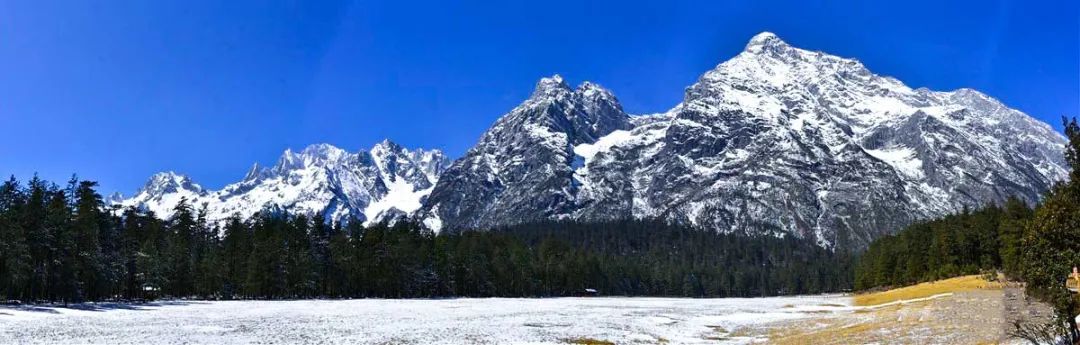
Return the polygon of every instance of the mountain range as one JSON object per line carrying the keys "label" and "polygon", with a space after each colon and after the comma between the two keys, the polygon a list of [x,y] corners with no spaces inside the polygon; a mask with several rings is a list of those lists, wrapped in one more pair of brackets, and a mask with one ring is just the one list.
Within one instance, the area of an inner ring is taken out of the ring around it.
{"label": "mountain range", "polygon": [[572,88],[558,75],[541,79],[528,99],[498,119],[464,155],[452,162],[438,150],[406,149],[387,140],[355,154],[322,143],[297,152],[286,151],[273,168],[253,167],[243,180],[216,191],[205,190],[185,176],[169,172],[157,174],[131,198],[114,200],[119,205],[140,207],[166,218],[181,197],[207,210],[210,220],[223,220],[234,214],[246,217],[265,209],[324,215],[332,221],[358,220],[369,223],[409,216],[435,231],[454,232],[549,219],[594,221],[633,218],[660,218],[716,231],[809,238],[826,247],[864,248],[870,241],[913,222],[1005,200],[1012,195],[1032,204],[1054,183],[1068,176],[1063,154],[1066,139],[1048,125],[975,90],[933,91],[923,88],[913,89],[895,78],[874,74],[857,60],[796,48],[767,31],[752,38],[741,53],[707,72],[685,90],[683,101],[664,113],[645,115],[626,114],[613,92],[589,81]]}
{"label": "mountain range", "polygon": [[351,153],[328,144],[311,145],[299,152],[285,151],[274,166],[269,168],[254,165],[242,180],[215,191],[204,189],[187,177],[173,172],[157,173],[131,198],[114,201],[121,206],[135,206],[154,213],[163,218],[170,218],[175,206],[183,199],[196,208],[206,207],[208,221],[221,222],[234,215],[248,217],[264,210],[280,211],[310,215],[321,214],[329,220],[338,221],[353,219],[370,223],[382,219],[393,219],[415,211],[436,183],[440,174],[450,163],[447,157],[439,150],[409,150],[389,141],[382,141],[369,150]]}

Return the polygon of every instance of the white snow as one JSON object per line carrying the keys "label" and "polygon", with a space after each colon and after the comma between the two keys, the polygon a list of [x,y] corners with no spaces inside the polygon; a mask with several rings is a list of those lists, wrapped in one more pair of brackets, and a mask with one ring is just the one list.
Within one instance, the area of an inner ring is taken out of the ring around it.
{"label": "white snow", "polygon": [[[189,301],[162,302],[143,305],[84,305],[77,309],[45,307],[0,307],[0,342],[29,343],[189,344],[194,343],[235,344],[244,343],[397,344],[453,344],[476,343],[509,344],[565,344],[568,339],[588,338],[624,343],[657,343],[664,339],[670,344],[743,344],[766,339],[767,332],[758,327],[773,322],[812,317],[821,311],[850,311],[850,298],[832,295],[796,297],[708,299],[656,298],[555,298],[533,299],[508,298],[401,300]],[[736,330],[747,330],[747,336],[733,336]]]}
{"label": "white snow", "polygon": [[565,147],[568,141],[567,134],[559,132],[552,132],[549,128],[528,122],[525,127],[529,134],[535,138],[539,139],[542,144],[555,148]]}
{"label": "white snow", "polygon": [[442,230],[443,224],[441,219],[438,214],[439,205],[435,205],[435,206],[431,208],[430,215],[423,220],[423,225],[434,232],[438,233]]}
{"label": "white snow", "polygon": [[878,149],[870,149],[864,150],[870,155],[890,165],[905,176],[917,179],[924,176],[922,169],[922,161],[916,157],[916,152],[910,148],[902,147],[894,147],[896,148]]}
{"label": "white snow", "polygon": [[591,161],[595,154],[601,151],[607,151],[612,147],[630,140],[633,139],[632,132],[625,130],[616,130],[603,137],[599,138],[594,144],[583,144],[575,146],[573,150],[575,154],[584,158],[586,166],[590,160]]}
{"label": "white snow", "polygon": [[413,185],[399,178],[391,182],[388,186],[388,191],[385,196],[368,204],[364,211],[366,219],[365,225],[369,225],[373,224],[379,220],[379,215],[391,209],[396,209],[407,213],[412,213],[421,207],[421,202],[424,197],[431,193],[434,187],[416,191]]}

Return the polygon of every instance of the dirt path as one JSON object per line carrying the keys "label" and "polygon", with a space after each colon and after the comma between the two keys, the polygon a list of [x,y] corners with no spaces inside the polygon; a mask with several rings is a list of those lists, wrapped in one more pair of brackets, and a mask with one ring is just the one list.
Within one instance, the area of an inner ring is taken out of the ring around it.
{"label": "dirt path", "polygon": [[1051,307],[1044,303],[1038,302],[1026,297],[1022,286],[1016,285],[1011,285],[1004,288],[1004,324],[1001,326],[1008,331],[1013,331],[1018,323],[1029,325],[1043,325],[1049,323],[1053,318],[1053,311]]}

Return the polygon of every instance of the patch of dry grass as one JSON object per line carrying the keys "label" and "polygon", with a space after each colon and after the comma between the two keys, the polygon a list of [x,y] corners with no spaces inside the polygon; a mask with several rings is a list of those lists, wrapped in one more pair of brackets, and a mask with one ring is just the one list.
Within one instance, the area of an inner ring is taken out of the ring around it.
{"label": "patch of dry grass", "polygon": [[[835,313],[812,319],[789,322],[767,329],[768,339],[765,343],[786,345],[801,344],[924,343],[993,344],[1001,338],[995,331],[999,323],[992,318],[959,317],[955,314],[977,309],[981,312],[1000,312],[990,299],[1001,293],[1002,284],[985,280],[978,276],[965,276],[875,293],[862,294],[854,297],[854,304],[864,308],[856,308],[849,313]],[[930,299],[925,298],[946,293],[956,293],[949,297]],[[889,303],[907,300],[911,303]]]}
{"label": "patch of dry grass", "polygon": [[809,330],[794,330],[790,329],[780,330],[774,330],[769,337],[768,343],[773,344],[785,345],[822,344],[852,344],[856,339],[863,342],[867,342],[874,337],[870,333],[885,326],[885,324],[874,322],[847,324],[839,323],[833,323],[821,329]]}
{"label": "patch of dry grass", "polygon": [[610,341],[588,338],[575,338],[573,339],[566,339],[566,342],[570,344],[583,345],[612,345],[616,344]]}
{"label": "patch of dry grass", "polygon": [[858,306],[869,306],[898,301],[929,297],[935,295],[945,293],[966,291],[984,289],[1002,289],[1002,284],[998,282],[990,282],[977,275],[970,275],[932,282],[923,283],[915,285],[881,292],[862,294],[854,296],[854,303]]}

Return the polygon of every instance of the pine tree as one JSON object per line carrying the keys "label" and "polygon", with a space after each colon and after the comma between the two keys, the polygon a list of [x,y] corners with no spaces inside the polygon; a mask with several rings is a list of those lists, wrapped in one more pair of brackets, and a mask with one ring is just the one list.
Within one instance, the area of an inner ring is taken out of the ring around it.
{"label": "pine tree", "polygon": [[28,286],[32,277],[30,248],[27,235],[20,221],[20,213],[24,208],[25,196],[17,180],[13,176],[9,180],[0,185],[0,298],[15,299],[29,298]]}
{"label": "pine tree", "polygon": [[171,290],[172,283],[170,279],[173,261],[170,256],[171,242],[171,236],[164,223],[151,213],[141,217],[139,228],[142,233],[140,237],[141,241],[136,258],[136,277],[138,284],[136,294],[142,298],[154,298]]}
{"label": "pine tree", "polygon": [[248,263],[253,241],[249,226],[243,223],[239,215],[233,215],[227,222],[223,242],[223,278],[223,297],[232,298],[237,295],[241,295],[245,292],[244,283],[248,275]]}
{"label": "pine tree", "polygon": [[1020,273],[1021,260],[1020,253],[1021,249],[1020,247],[1024,229],[1028,222],[1033,216],[1033,211],[1022,201],[1014,197],[1010,197],[1006,202],[1003,209],[1002,218],[998,225],[998,233],[1000,244],[999,255],[1002,262],[1002,268],[1004,273],[1011,278],[1020,278]]}
{"label": "pine tree", "polygon": [[107,219],[102,211],[103,201],[93,188],[98,184],[91,181],[80,181],[74,191],[75,202],[74,217],[71,231],[74,238],[74,268],[82,297],[96,300],[106,296],[106,283],[103,278],[101,247],[100,243],[102,230],[107,227]]}
{"label": "pine tree", "polygon": [[71,222],[72,217],[67,194],[53,186],[47,192],[47,205],[45,211],[43,226],[48,240],[46,247],[45,271],[47,275],[47,280],[44,285],[48,290],[46,298],[52,300],[59,300],[65,302],[80,302],[84,300],[85,294],[82,283],[79,279],[78,237],[74,231]]}
{"label": "pine tree", "polygon": [[314,289],[316,294],[323,295],[329,294],[328,284],[332,273],[333,263],[332,263],[330,243],[333,235],[333,229],[330,225],[326,223],[326,218],[321,214],[317,214],[312,218],[309,236],[310,248],[313,271]]}
{"label": "pine tree", "polygon": [[256,218],[253,226],[252,241],[252,250],[248,263],[248,273],[245,285],[248,294],[267,298],[279,298],[286,297],[287,290],[285,260],[286,250],[283,227],[286,221],[279,216],[272,215],[264,213]]}
{"label": "pine tree", "polygon": [[354,262],[352,246],[350,242],[350,238],[340,224],[334,224],[328,247],[329,255],[328,272],[325,278],[326,284],[326,295],[332,297],[355,296],[355,291],[350,283],[352,274],[348,268],[353,267],[350,263]]}
{"label": "pine tree", "polygon": [[315,287],[314,276],[315,271],[311,259],[311,245],[308,230],[310,224],[307,217],[303,215],[298,215],[291,222],[283,223],[286,256],[285,267],[288,295],[292,297],[308,297],[312,295]]}
{"label": "pine tree", "polygon": [[186,199],[182,199],[175,207],[173,216],[169,222],[168,227],[171,239],[168,253],[170,262],[169,277],[169,284],[166,288],[166,292],[173,296],[182,297],[191,296],[194,292],[194,253],[196,237],[196,222],[192,211]]}
{"label": "pine tree", "polygon": [[193,286],[197,295],[204,297],[218,296],[223,282],[221,264],[222,260],[220,250],[221,245],[217,227],[213,226],[208,222],[206,205],[199,209],[195,222],[193,236],[192,252],[193,274]]}
{"label": "pine tree", "polygon": [[50,192],[50,186],[35,175],[28,183],[27,201],[18,216],[23,230],[25,232],[31,257],[31,275],[28,290],[28,294],[32,300],[43,300],[55,298],[49,285],[51,260],[55,252],[53,237],[45,223],[48,212],[48,200]]}

